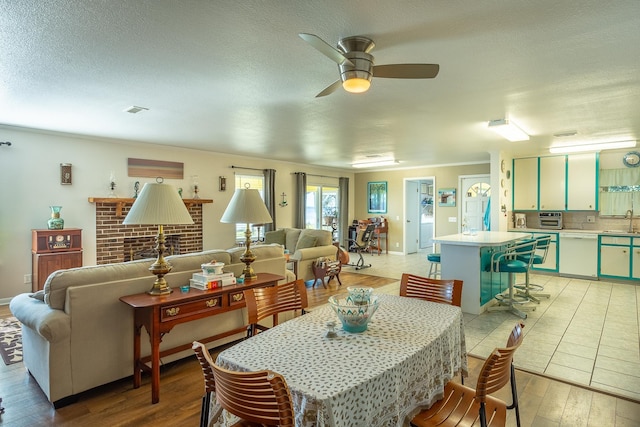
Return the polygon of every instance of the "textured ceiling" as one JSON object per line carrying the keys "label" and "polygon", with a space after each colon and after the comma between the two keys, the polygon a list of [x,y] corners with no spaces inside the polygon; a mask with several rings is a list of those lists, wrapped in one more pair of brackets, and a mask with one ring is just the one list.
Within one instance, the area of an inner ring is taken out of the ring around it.
{"label": "textured ceiling", "polygon": [[[640,1],[542,0],[357,1],[327,0],[311,2],[295,0],[198,1],[194,0],[0,0],[0,124],[177,146],[343,168],[370,155],[391,155],[402,162],[400,167],[486,161],[490,150],[503,150],[518,155],[547,153],[549,145],[576,141],[637,139],[640,134]],[[328,97],[315,98],[316,94],[340,77],[336,65],[298,37],[299,32],[314,33],[333,46],[342,37],[361,34],[375,40],[375,64],[406,63],[439,63],[441,73],[433,80],[373,79],[371,90],[358,96],[339,90]],[[486,129],[488,120],[510,117],[533,137],[527,142],[509,143]],[[136,115],[122,112],[132,104],[150,109]],[[552,134],[575,130],[578,135],[560,140]]]}

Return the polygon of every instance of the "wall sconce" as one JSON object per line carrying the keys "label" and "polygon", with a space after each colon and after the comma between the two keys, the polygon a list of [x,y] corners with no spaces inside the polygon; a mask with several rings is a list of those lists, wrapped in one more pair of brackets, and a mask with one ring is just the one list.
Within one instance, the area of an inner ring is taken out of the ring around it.
{"label": "wall sconce", "polygon": [[284,207],[288,205],[288,202],[286,200],[286,195],[284,192],[281,194],[282,200],[279,204],[279,206]]}
{"label": "wall sconce", "polygon": [[68,163],[60,163],[61,183],[63,185],[71,185],[72,183],[72,164]]}
{"label": "wall sconce", "polygon": [[226,191],[226,177],[224,176],[220,176],[219,179],[219,191],[224,192],[222,191]]}

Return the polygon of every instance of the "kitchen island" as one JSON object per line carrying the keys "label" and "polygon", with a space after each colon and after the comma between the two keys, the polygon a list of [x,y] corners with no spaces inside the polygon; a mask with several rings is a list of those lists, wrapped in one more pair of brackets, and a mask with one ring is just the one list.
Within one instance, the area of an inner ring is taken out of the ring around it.
{"label": "kitchen island", "polygon": [[490,231],[483,231],[472,234],[463,233],[438,237],[433,240],[440,244],[441,262],[441,279],[456,279],[463,280],[462,307],[463,312],[474,314],[479,314],[485,311],[486,306],[496,294],[508,289],[508,273],[491,273],[490,268],[491,255],[495,252],[499,251],[509,244],[518,240],[531,237],[531,233]]}

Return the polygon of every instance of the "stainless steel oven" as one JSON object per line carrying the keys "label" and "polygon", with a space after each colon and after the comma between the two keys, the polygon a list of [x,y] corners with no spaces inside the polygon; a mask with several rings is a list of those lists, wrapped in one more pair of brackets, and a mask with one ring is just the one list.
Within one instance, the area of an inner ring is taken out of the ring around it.
{"label": "stainless steel oven", "polygon": [[539,220],[539,228],[544,229],[556,229],[558,230],[563,228],[562,212],[539,212],[538,216]]}

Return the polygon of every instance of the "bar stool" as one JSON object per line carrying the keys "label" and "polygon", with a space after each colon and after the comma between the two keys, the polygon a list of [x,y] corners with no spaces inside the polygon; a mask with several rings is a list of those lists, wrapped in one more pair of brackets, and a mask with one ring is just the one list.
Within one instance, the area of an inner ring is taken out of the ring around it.
{"label": "bar stool", "polygon": [[441,261],[441,253],[432,253],[427,255],[427,259],[430,263],[430,266],[428,274],[428,278],[434,278],[441,277],[440,265]]}
{"label": "bar stool", "polygon": [[[531,300],[524,296],[518,296],[514,291],[514,273],[525,273],[525,283],[529,285],[529,270],[533,262],[533,255],[536,249],[536,240],[527,240],[505,248],[505,250],[494,253],[491,258],[491,262],[490,271],[497,273],[508,273],[509,290],[507,295],[501,294],[494,295],[499,304],[487,308],[488,311],[509,311],[524,319],[528,316],[523,310],[535,310],[535,306],[523,306]],[[524,256],[529,255],[528,262],[517,259],[520,255]]]}
{"label": "bar stool", "polygon": [[[545,262],[549,250],[551,239],[551,235],[543,235],[533,239],[536,241],[536,250],[532,255],[522,254],[517,256],[517,259],[525,262],[529,262],[529,257],[533,257],[532,265],[539,265]],[[521,284],[515,285],[516,293],[524,296],[534,302],[540,304],[540,298],[550,298],[550,294],[546,293],[539,293],[544,290],[544,286],[530,283]],[[543,250],[542,254],[539,253]]]}

